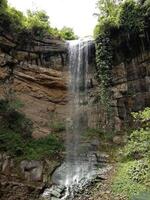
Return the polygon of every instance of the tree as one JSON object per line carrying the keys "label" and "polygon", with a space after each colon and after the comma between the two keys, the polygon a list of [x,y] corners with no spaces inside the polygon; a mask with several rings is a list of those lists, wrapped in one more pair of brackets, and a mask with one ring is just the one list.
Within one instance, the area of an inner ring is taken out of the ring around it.
{"label": "tree", "polygon": [[7,0],[0,0],[0,10],[2,8],[6,8],[7,6]]}
{"label": "tree", "polygon": [[60,32],[61,35],[63,39],[68,40],[72,40],[77,39],[77,37],[74,32],[72,28],[68,27],[66,27],[66,26],[62,28]]}
{"label": "tree", "polygon": [[49,16],[44,12],[46,11],[35,11],[33,12],[29,10],[27,12],[27,18],[25,22],[25,26],[26,28],[31,30],[33,34],[33,35],[41,37],[43,37],[45,34],[50,32],[50,27],[51,29],[50,25]]}

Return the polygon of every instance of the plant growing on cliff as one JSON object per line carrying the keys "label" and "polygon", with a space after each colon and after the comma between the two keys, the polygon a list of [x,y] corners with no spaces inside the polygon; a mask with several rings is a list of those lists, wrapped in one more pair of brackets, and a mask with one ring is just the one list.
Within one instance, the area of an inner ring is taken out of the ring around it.
{"label": "plant growing on cliff", "polygon": [[110,108],[110,99],[109,88],[111,80],[110,72],[112,65],[112,55],[111,32],[111,28],[112,28],[118,24],[118,15],[119,11],[117,5],[111,0],[99,0],[97,4],[99,9],[98,18],[98,23],[96,27],[95,28],[94,33],[96,44],[96,71],[96,77],[99,83],[100,89],[99,94],[101,103],[106,106],[109,111]]}
{"label": "plant growing on cliff", "polygon": [[96,77],[100,85],[99,84],[100,94],[100,99],[102,103],[102,104],[107,105],[109,104],[109,97],[110,99],[108,88],[110,84],[110,70],[112,63],[112,52],[111,43],[110,39],[109,34],[108,32],[104,33],[106,34],[100,35],[96,38],[96,61],[97,65],[96,72],[97,72]]}
{"label": "plant growing on cliff", "polygon": [[4,152],[13,157],[15,157],[15,159],[24,160],[22,159],[35,160],[39,160],[49,156],[55,156],[63,149],[63,145],[61,143],[54,135],[50,135],[44,138],[39,139],[27,138],[22,137],[22,135],[9,129],[0,129],[0,152]]}
{"label": "plant growing on cliff", "polygon": [[96,45],[96,61],[97,65],[96,72],[96,76],[100,87],[99,94],[101,102],[105,105],[108,105],[105,107],[110,107],[110,100],[111,96],[109,88],[111,86],[112,80],[111,74],[112,68],[116,61],[116,54],[118,54],[117,47],[121,44],[126,46],[121,46],[124,52],[122,56],[121,61],[128,61],[132,56],[131,48],[133,47],[135,50],[136,43],[136,39],[141,42],[141,38],[140,38],[139,34],[145,34],[145,38],[149,37],[145,33],[149,26],[149,9],[148,5],[148,0],[143,3],[140,3],[133,0],[121,1],[120,3],[116,3],[112,0],[99,0],[98,3],[99,13],[97,14],[98,18],[98,22],[95,28],[94,33]]}

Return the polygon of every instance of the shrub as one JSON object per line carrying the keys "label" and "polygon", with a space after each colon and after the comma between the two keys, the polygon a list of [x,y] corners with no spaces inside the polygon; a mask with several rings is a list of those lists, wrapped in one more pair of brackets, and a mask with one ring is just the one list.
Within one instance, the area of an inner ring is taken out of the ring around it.
{"label": "shrub", "polygon": [[126,145],[123,151],[124,155],[124,157],[136,159],[144,157],[147,155],[148,156],[150,152],[150,128],[146,128],[148,129],[142,129],[134,131],[132,133],[130,136],[128,144]]}
{"label": "shrub", "polygon": [[128,173],[131,179],[135,182],[139,183],[143,183],[147,185],[149,184],[150,186],[150,179],[149,181],[150,175],[150,160],[149,162],[146,158],[145,160],[143,159],[144,160],[135,161],[135,164],[129,168]]}
{"label": "shrub", "polygon": [[23,140],[20,134],[17,134],[15,133],[11,130],[5,129],[1,129],[0,132],[0,151],[4,152],[8,152],[11,156],[22,156],[24,153],[24,138]]}
{"label": "shrub", "polygon": [[4,130],[0,130],[0,151],[5,152],[14,157],[21,160],[24,159],[32,160],[33,159],[42,159],[46,157],[58,154],[59,151],[63,149],[63,145],[60,142],[54,135],[50,135],[44,138],[35,140],[36,139],[30,138],[23,138],[20,134],[13,131],[9,129],[2,129]]}
{"label": "shrub", "polygon": [[25,158],[29,159],[30,160],[36,159],[37,160],[44,158],[44,157],[53,156],[57,154],[63,149],[63,145],[61,143],[55,136],[50,134],[47,137],[35,140],[33,140],[33,139],[28,142],[25,147]]}
{"label": "shrub", "polygon": [[7,8],[7,0],[1,0],[0,3],[0,9],[1,9],[4,8],[2,9]]}
{"label": "shrub", "polygon": [[[136,123],[136,125],[138,121],[138,130],[133,131],[129,137],[129,141],[127,145],[125,147],[123,151],[124,157],[127,158],[133,159],[136,158],[148,157],[150,154],[150,128],[149,124],[150,116],[150,108],[145,108],[144,111],[140,111],[137,113],[132,113],[133,116]],[[145,127],[142,127],[143,126]],[[141,127],[143,128],[140,128]]]}
{"label": "shrub", "polygon": [[16,109],[22,106],[22,103],[19,101],[14,101],[14,100],[10,102],[6,100],[1,100],[0,103],[0,107],[1,125],[2,127],[8,129],[12,130],[12,131],[20,133],[23,137],[31,137],[32,131],[32,127],[33,125],[31,120],[27,118],[26,117],[25,115],[17,111]]}
{"label": "shrub", "polygon": [[25,22],[25,25],[27,29],[32,30],[30,31],[34,34],[32,35],[39,36],[40,38],[43,37],[47,32],[48,34],[49,28],[50,30],[50,25],[49,18],[44,11],[37,11],[33,12],[29,10],[28,10],[27,14],[27,18]]}

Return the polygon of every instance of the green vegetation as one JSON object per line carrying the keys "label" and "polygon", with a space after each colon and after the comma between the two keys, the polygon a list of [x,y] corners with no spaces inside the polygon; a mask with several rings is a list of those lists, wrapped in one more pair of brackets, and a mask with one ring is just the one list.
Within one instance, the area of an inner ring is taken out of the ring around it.
{"label": "green vegetation", "polygon": [[13,35],[16,40],[16,41],[23,42],[24,40],[27,41],[33,37],[38,37],[36,38],[42,39],[43,37],[48,35],[55,38],[59,38],[69,40],[75,39],[76,37],[73,31],[73,29],[66,27],[64,27],[61,31],[56,28],[51,27],[49,17],[43,10],[33,12],[29,10],[28,9],[27,16],[23,15],[23,13],[8,5],[7,1],[5,0],[1,0],[0,5],[0,29],[5,35],[5,33]]}
{"label": "green vegetation", "polygon": [[99,128],[88,128],[84,131],[83,136],[83,138],[90,140],[94,138],[97,138],[99,140],[103,140],[103,142],[111,142],[114,136],[115,136],[115,132],[113,130],[112,132],[110,131],[108,132],[103,130]]}
{"label": "green vegetation", "polygon": [[68,27],[63,27],[60,32],[62,38],[64,38],[66,40],[73,40],[77,39],[77,37],[74,33],[73,29]]}
{"label": "green vegetation", "polygon": [[15,103],[4,100],[0,100],[0,115],[1,119],[0,124],[0,151],[2,152],[6,152],[13,157],[20,160],[25,159],[31,160],[32,159],[41,159],[49,156],[53,156],[58,154],[63,148],[63,146],[60,141],[61,140],[58,140],[54,134],[51,134],[44,138],[34,140],[31,135],[32,133],[32,123],[30,119],[26,118],[27,117],[23,114],[17,111],[18,106],[19,107],[23,105],[17,101]]}
{"label": "green vegetation", "polygon": [[125,147],[123,153],[124,151],[124,157],[128,159],[133,159],[147,157],[147,158],[149,157],[150,159],[150,108],[146,108],[143,112],[141,111],[137,113],[133,113],[132,115],[134,116],[135,122],[137,125],[137,126],[136,130],[131,133],[128,144]]}
{"label": "green vegetation", "polygon": [[15,132],[18,132],[22,134],[22,136],[26,137],[30,137],[32,133],[32,121],[25,117],[25,115],[17,111],[18,107],[22,106],[21,102],[17,101],[14,100],[14,99],[11,101],[1,100],[0,103],[0,113],[1,119],[0,124],[1,128],[8,129],[9,131],[9,129]]}
{"label": "green vegetation", "polygon": [[[137,113],[133,113],[133,115],[135,120],[136,130],[132,132],[130,136],[129,135],[129,140],[125,147],[122,149],[121,154],[121,161],[122,161],[119,165],[119,167],[116,175],[113,181],[113,185],[112,188],[115,194],[116,193],[120,193],[127,196],[129,200],[135,199],[139,199],[142,194],[139,193],[144,192],[145,194],[145,198],[143,197],[140,199],[144,198],[142,199],[148,200],[150,196],[149,193],[145,193],[146,192],[150,192],[150,108],[147,108],[143,111],[141,111]],[[139,195],[137,194],[141,195],[136,197],[135,195]]]}
{"label": "green vegetation", "polygon": [[34,160],[32,159],[38,160],[42,159],[46,157],[53,157],[53,156],[58,154],[63,148],[63,146],[62,145],[54,135],[48,135],[47,137],[39,139],[28,138],[24,138],[20,133],[15,132],[10,129],[2,129],[4,130],[0,130],[0,151],[2,152],[6,152],[10,155],[16,159],[23,160],[23,159]]}
{"label": "green vegetation", "polygon": [[107,108],[110,107],[110,99],[111,95],[108,89],[111,83],[111,70],[114,63],[121,62],[126,62],[132,58],[136,53],[139,53],[139,49],[137,45],[142,47],[143,43],[148,44],[149,42],[148,40],[143,42],[140,36],[143,35],[146,39],[149,34],[150,10],[150,0],[139,1],[129,0],[124,1],[120,1],[120,3],[116,3],[116,1],[110,0],[99,0],[98,3],[99,12],[98,14],[98,22],[95,28],[94,33],[96,45],[96,59],[97,67],[96,76],[99,83],[100,93],[99,98],[100,102],[106,106]]}
{"label": "green vegetation", "polygon": [[113,185],[112,188],[114,193],[118,193],[128,197],[128,199],[132,200],[131,199],[131,197],[141,192],[146,191],[146,186],[143,185],[139,183],[133,181],[128,173],[131,167],[135,166],[135,162],[133,161],[129,161],[131,162],[124,163],[119,166],[117,175],[113,181]]}
{"label": "green vegetation", "polygon": [[54,132],[58,133],[59,132],[65,131],[66,130],[66,126],[64,122],[58,122],[57,121],[53,122],[50,126],[50,127],[53,131]]}

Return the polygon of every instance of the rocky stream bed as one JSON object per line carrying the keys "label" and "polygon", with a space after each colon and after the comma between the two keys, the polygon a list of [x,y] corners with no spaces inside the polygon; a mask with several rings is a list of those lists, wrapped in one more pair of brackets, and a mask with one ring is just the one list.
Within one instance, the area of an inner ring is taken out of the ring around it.
{"label": "rocky stream bed", "polygon": [[[44,192],[41,197],[41,200],[60,200],[58,199],[67,200],[81,200],[85,199],[87,200],[90,196],[90,192],[92,188],[94,188],[97,183],[101,183],[106,180],[107,180],[108,176],[108,175],[113,168],[113,166],[109,161],[109,157],[106,153],[102,153],[98,155],[95,155],[95,159],[94,164],[95,168],[89,173],[86,168],[84,176],[80,176],[78,180],[73,177],[69,177],[74,181],[69,185],[65,185],[62,180],[57,182],[56,177],[58,178],[59,177],[60,179],[60,172],[62,173],[66,163],[63,163],[62,166],[57,169],[54,173],[54,177],[53,177],[55,184],[53,184],[51,188],[46,188]],[[94,158],[94,153],[93,156]]]}

